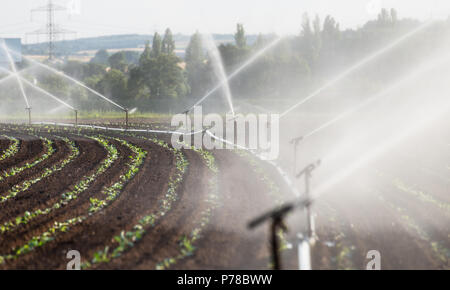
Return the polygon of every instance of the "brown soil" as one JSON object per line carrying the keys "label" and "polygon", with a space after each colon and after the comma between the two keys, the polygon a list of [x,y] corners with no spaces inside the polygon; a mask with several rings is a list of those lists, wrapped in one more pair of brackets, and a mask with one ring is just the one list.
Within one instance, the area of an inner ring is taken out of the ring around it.
{"label": "brown soil", "polygon": [[[333,192],[322,197],[314,204],[316,231],[319,238],[312,251],[313,269],[364,269],[367,262],[366,254],[370,250],[380,250],[383,269],[447,269],[450,265],[436,251],[432,243],[438,243],[444,251],[449,249],[449,211],[399,190],[392,185],[392,180],[397,177],[405,181],[406,185],[416,187],[440,201],[448,202],[448,185],[442,177],[434,176],[432,184],[413,167],[420,164],[400,158],[397,166],[386,167],[382,161],[373,164],[334,188]],[[267,224],[253,231],[247,229],[247,222],[276,205],[276,199],[260,174],[255,172],[248,160],[231,151],[219,150],[213,152],[219,169],[218,180],[220,207],[216,208],[209,223],[195,243],[196,250],[193,255],[177,262],[171,269],[268,269],[270,261]],[[91,216],[85,221],[56,236],[55,240],[17,259],[0,265],[0,269],[66,269],[66,251],[79,250],[83,261],[91,259],[95,253],[115,244],[112,239],[123,231],[130,231],[142,217],[160,211],[160,202],[167,193],[169,179],[175,172],[175,158],[171,151],[150,142],[123,134],[100,131],[82,130],[82,134],[117,136],[148,151],[148,155],[138,174],[125,186],[118,199],[100,212]],[[190,165],[177,192],[178,198],[164,217],[159,218],[154,226],[147,229],[142,239],[120,257],[108,263],[94,265],[92,269],[153,269],[166,258],[175,257],[180,253],[179,239],[188,236],[200,221],[202,212],[209,207],[206,200],[210,190],[209,183],[214,176],[197,152],[184,150]],[[85,176],[92,174],[107,154],[101,145],[87,138],[74,135],[64,129],[49,133],[44,130],[38,134],[54,139],[56,151],[52,157],[38,165],[0,183],[0,191],[7,191],[11,185],[39,175],[48,167],[67,157],[70,152],[65,143],[51,136],[66,136],[75,141],[80,150],[80,155],[62,170],[39,182],[18,196],[0,205],[0,224],[26,212],[49,207],[61,198],[61,194],[70,189]],[[66,206],[51,212],[0,236],[0,254],[7,254],[33,237],[43,233],[56,222],[60,222],[88,213],[91,198],[102,198],[101,189],[116,183],[125,171],[132,152],[118,142],[111,141],[118,149],[120,157],[75,200]],[[19,154],[0,163],[1,170],[36,159],[44,150],[42,142],[17,129],[1,132],[21,139]],[[280,189],[280,199],[285,201],[293,198],[271,166],[258,163]],[[295,269],[297,261],[295,243],[294,248],[283,252],[285,269]],[[290,230],[287,239],[294,244],[300,224],[290,219]],[[436,170],[440,176],[448,176],[448,167]],[[0,150],[8,147],[9,141],[0,139]],[[365,184],[363,176],[370,176],[372,183]],[[374,169],[384,172],[387,176],[377,176]],[[160,137],[169,143],[171,137]],[[437,155],[433,163],[440,162]],[[443,159],[440,165],[449,163]],[[428,163],[423,166],[434,166]]]}

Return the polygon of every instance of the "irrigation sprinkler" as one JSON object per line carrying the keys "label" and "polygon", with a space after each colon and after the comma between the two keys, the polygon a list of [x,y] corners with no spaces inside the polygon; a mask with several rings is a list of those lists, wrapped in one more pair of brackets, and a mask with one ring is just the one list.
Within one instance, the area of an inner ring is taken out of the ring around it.
{"label": "irrigation sprinkler", "polygon": [[304,138],[305,137],[302,136],[295,138],[290,141],[290,145],[291,143],[294,147],[294,164],[293,168],[294,172],[294,176],[297,172],[297,153],[298,147],[300,143]]}
{"label": "irrigation sprinkler", "polygon": [[24,109],[28,112],[28,123],[30,127],[32,125],[31,118],[31,107],[28,107]]}
{"label": "irrigation sprinkler", "polygon": [[125,115],[126,126],[126,130],[128,130],[129,126],[129,115],[131,115],[135,113],[138,109],[139,108],[134,108],[130,110],[131,109],[125,108],[122,110],[125,112],[126,116]]}
{"label": "irrigation sprinkler", "polygon": [[124,111],[126,115],[125,116],[125,129],[128,130],[129,116],[129,111],[126,107],[124,110]]}
{"label": "irrigation sprinkler", "polygon": [[[299,178],[303,176],[305,177],[305,196],[306,200],[310,200],[310,180],[312,176],[312,172],[319,166],[320,166],[321,162],[319,159],[317,162],[309,165],[299,173],[298,173],[296,177]],[[307,234],[306,238],[309,242],[313,238],[314,232],[313,234],[312,224],[311,209],[309,203],[305,208],[306,212],[307,226]]]}
{"label": "irrigation sprinkler", "polygon": [[290,203],[278,208],[268,212],[256,218],[249,223],[248,226],[249,229],[253,229],[270,220],[271,222],[270,233],[271,251],[273,267],[274,270],[281,270],[282,266],[280,257],[279,252],[279,242],[277,234],[280,230],[286,233],[287,229],[286,224],[283,222],[286,216],[297,208],[302,209],[310,206],[311,201],[309,200],[303,199],[298,201]]}
{"label": "irrigation sprinkler", "polygon": [[212,89],[204,96],[193,105],[189,109],[189,111],[202,103],[208,98],[221,88],[228,83],[256,61],[263,56],[283,39],[282,37],[278,37],[257,52],[250,58],[232,73],[229,75]]}
{"label": "irrigation sprinkler", "polygon": [[183,114],[185,115],[186,133],[188,129],[187,127],[189,115],[190,110],[187,110],[182,113]]}
{"label": "irrigation sprinkler", "polygon": [[78,125],[78,110],[74,110],[75,114],[75,127],[79,126]]}

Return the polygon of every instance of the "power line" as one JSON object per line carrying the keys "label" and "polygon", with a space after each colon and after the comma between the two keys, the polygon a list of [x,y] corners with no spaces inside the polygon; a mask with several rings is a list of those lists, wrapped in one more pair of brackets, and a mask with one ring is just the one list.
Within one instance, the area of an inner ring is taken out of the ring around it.
{"label": "power line", "polygon": [[76,32],[64,29],[59,26],[55,23],[55,12],[59,12],[66,11],[66,7],[58,5],[53,3],[53,0],[48,0],[48,3],[45,5],[31,10],[32,16],[34,12],[35,13],[40,13],[44,12],[47,16],[47,21],[46,26],[33,32],[26,34],[29,35],[46,35],[48,43],[48,50],[49,60],[52,60],[54,57],[54,43],[58,35],[75,34]]}

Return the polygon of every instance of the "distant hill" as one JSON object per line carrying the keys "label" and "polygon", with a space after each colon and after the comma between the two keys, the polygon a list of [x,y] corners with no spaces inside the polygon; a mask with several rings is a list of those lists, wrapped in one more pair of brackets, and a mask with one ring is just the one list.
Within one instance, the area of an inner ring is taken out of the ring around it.
{"label": "distant hill", "polygon": [[[55,53],[59,55],[80,55],[87,51],[96,51],[102,49],[125,49],[140,48],[144,47],[147,41],[151,41],[154,35],[141,35],[136,34],[132,35],[115,35],[90,38],[82,38],[73,40],[59,41],[55,43]],[[29,55],[42,55],[47,53],[48,45],[47,43],[41,43],[37,44],[23,45],[23,53]],[[175,34],[174,39],[178,50],[184,50],[189,42],[190,35]],[[234,36],[230,34],[215,34],[213,36],[216,41],[224,43],[234,41]],[[248,35],[248,43],[253,43],[256,39],[257,35]]]}

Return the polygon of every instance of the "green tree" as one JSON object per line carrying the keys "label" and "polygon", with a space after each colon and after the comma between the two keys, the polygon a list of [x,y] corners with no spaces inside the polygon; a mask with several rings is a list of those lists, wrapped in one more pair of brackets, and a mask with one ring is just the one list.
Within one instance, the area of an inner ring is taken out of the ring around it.
{"label": "green tree", "polygon": [[108,51],[103,49],[98,51],[97,52],[93,58],[91,60],[92,63],[102,64],[107,65],[109,64],[108,59],[109,61],[109,53],[107,52]]}
{"label": "green tree", "polygon": [[111,68],[117,70],[124,72],[126,71],[128,66],[127,63],[125,55],[126,54],[122,51],[121,51],[112,55],[109,59],[109,63]]}
{"label": "green tree", "polygon": [[185,58],[187,75],[188,81],[191,91],[191,95],[196,96],[204,93],[205,88],[208,84],[205,77],[206,71],[206,59],[203,48],[202,44],[201,35],[197,32],[191,36],[190,41],[186,49],[186,53]]}
{"label": "green tree", "polygon": [[247,42],[243,25],[238,23],[237,26],[237,30],[234,37],[235,39],[236,46],[239,48],[244,48],[247,46]]}
{"label": "green tree", "polygon": [[160,35],[156,32],[154,35],[152,43],[152,49],[150,54],[152,58],[156,58],[161,54],[162,50],[162,43]]}
{"label": "green tree", "polygon": [[129,104],[129,99],[126,97],[128,96],[127,91],[127,78],[125,74],[121,71],[116,69],[112,69],[97,83],[96,87],[101,93],[113,99],[114,100],[123,104]]}
{"label": "green tree", "polygon": [[149,42],[147,40],[144,51],[143,52],[140,57],[139,62],[140,67],[150,60],[151,56],[151,50]]}
{"label": "green tree", "polygon": [[170,54],[174,53],[175,48],[175,44],[171,30],[168,28],[167,27],[162,43],[162,53]]}

